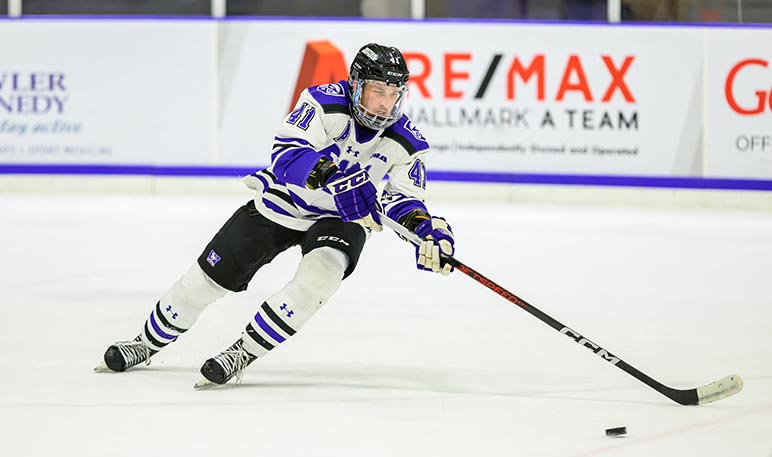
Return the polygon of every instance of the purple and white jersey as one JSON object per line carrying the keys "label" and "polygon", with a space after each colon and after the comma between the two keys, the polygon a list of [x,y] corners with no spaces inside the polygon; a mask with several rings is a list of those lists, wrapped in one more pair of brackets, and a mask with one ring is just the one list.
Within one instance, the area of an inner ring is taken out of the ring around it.
{"label": "purple and white jersey", "polygon": [[305,184],[311,171],[323,155],[332,159],[341,171],[351,172],[365,168],[376,187],[387,178],[381,197],[383,208],[388,216],[396,220],[416,208],[426,209],[424,202],[426,175],[424,159],[430,147],[422,135],[405,115],[390,127],[377,131],[366,128],[357,123],[350,112],[348,82],[340,82],[313,86],[303,91],[293,111],[285,117],[275,136],[270,166],[244,178],[245,184],[258,192],[255,198],[256,208],[267,218],[283,226],[300,231],[308,230],[318,219],[338,216],[332,195],[325,188],[314,190],[308,189]]}

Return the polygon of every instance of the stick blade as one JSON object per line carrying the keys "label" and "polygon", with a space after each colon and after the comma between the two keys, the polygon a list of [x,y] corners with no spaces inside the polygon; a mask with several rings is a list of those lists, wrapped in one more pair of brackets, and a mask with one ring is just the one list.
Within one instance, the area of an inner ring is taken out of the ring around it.
{"label": "stick blade", "polygon": [[734,374],[726,377],[714,382],[701,387],[697,388],[698,404],[702,405],[718,401],[738,393],[743,389],[743,379],[738,375]]}

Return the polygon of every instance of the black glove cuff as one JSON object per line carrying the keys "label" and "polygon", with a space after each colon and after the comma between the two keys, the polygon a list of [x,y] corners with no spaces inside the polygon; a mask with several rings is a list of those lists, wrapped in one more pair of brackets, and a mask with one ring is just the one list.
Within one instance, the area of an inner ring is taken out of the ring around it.
{"label": "black glove cuff", "polygon": [[327,157],[321,157],[310,173],[306,182],[306,187],[313,190],[319,189],[324,186],[329,178],[337,172],[339,171],[335,163]]}
{"label": "black glove cuff", "polygon": [[398,221],[399,224],[405,227],[411,231],[411,232],[415,232],[415,229],[423,222],[431,219],[431,216],[425,211],[421,209],[414,209],[414,210],[401,217]]}

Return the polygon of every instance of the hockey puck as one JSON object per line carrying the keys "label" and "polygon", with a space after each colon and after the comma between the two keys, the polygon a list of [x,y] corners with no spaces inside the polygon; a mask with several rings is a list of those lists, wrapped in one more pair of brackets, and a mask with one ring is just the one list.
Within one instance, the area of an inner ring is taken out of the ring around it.
{"label": "hockey puck", "polygon": [[627,431],[625,426],[621,427],[611,428],[605,430],[606,437],[607,436],[621,436],[626,435]]}

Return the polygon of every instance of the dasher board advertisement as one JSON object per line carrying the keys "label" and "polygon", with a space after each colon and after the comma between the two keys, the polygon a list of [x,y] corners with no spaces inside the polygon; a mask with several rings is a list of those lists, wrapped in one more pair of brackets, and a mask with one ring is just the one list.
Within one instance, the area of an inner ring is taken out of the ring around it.
{"label": "dasher board advertisement", "polygon": [[214,131],[216,115],[214,98],[215,24],[207,21],[192,22],[143,20],[24,20],[2,22],[0,29],[0,112],[0,163],[21,164],[188,164],[211,163],[215,149]]}
{"label": "dasher board advertisement", "polygon": [[772,29],[751,28],[747,29],[711,29],[706,31],[708,41],[706,48],[710,50],[707,62],[707,118],[705,160],[705,176],[710,177],[758,178],[772,179]]}
{"label": "dasher board advertisement", "polygon": [[305,21],[235,21],[222,24],[222,57],[220,61],[221,149],[223,163],[238,164],[268,163],[273,133],[297,96],[297,88],[346,78],[348,64],[362,44],[374,42],[400,47],[411,72],[410,90],[405,111],[434,148],[428,159],[430,169],[479,172],[683,176],[701,176],[702,31],[696,28],[510,24],[500,23],[445,23]]}

